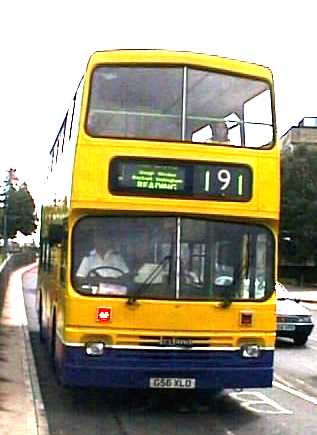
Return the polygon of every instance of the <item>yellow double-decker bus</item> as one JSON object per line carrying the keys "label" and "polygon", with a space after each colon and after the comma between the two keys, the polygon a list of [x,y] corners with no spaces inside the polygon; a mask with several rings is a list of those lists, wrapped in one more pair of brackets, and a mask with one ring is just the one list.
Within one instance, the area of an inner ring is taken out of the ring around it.
{"label": "yellow double-decker bus", "polygon": [[203,54],[157,50],[117,50],[93,53],[50,152],[46,199],[42,209],[41,246],[37,300],[41,338],[47,343],[60,383],[68,385],[134,388],[164,388],[217,390],[226,388],[269,387],[272,383],[276,321],[274,288],[277,266],[277,240],[279,216],[279,152],[277,144],[272,74],[267,67]]}

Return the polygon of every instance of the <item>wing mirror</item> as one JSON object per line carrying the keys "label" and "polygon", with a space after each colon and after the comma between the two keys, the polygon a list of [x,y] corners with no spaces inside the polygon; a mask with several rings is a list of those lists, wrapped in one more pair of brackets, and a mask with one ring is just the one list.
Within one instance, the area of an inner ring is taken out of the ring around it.
{"label": "wing mirror", "polygon": [[52,246],[61,243],[64,237],[64,230],[62,225],[60,224],[52,224],[49,226],[48,233],[48,240],[50,245]]}

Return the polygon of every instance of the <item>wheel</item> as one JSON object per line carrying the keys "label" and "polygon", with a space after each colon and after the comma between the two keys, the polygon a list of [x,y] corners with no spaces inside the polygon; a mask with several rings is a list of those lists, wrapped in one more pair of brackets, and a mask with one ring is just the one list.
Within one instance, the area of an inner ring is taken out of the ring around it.
{"label": "wheel", "polygon": [[297,345],[303,345],[307,342],[308,338],[308,336],[306,335],[299,335],[295,337],[294,338],[294,343]]}
{"label": "wheel", "polygon": [[51,361],[56,381],[59,386],[62,386],[60,371],[57,355],[57,341],[56,326],[56,322],[55,315],[54,313],[52,329],[52,333],[50,347],[50,351]]}
{"label": "wheel", "polygon": [[43,343],[47,340],[45,340],[45,335],[43,325],[43,307],[42,296],[40,297],[39,306],[38,316],[39,326],[39,337],[41,342]]}

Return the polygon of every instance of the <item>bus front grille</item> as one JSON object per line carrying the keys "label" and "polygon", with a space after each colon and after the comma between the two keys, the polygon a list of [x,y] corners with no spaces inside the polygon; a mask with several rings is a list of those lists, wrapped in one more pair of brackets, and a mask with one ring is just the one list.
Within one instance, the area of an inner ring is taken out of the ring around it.
{"label": "bus front grille", "polygon": [[165,335],[139,335],[117,334],[115,341],[115,345],[129,346],[156,347],[173,347],[190,348],[229,347],[233,347],[233,338],[231,335],[225,336],[226,335],[216,336],[191,336]]}

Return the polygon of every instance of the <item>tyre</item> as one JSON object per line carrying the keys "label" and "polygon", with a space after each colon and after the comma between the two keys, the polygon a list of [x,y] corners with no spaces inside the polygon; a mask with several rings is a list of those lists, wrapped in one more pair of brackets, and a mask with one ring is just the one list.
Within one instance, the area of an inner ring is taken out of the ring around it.
{"label": "tyre", "polygon": [[52,366],[55,376],[56,381],[59,386],[62,386],[60,371],[57,353],[57,338],[56,327],[56,323],[55,312],[53,318],[52,331],[50,347],[50,353]]}
{"label": "tyre", "polygon": [[41,342],[43,343],[47,340],[45,340],[45,336],[43,324],[43,308],[42,297],[40,297],[39,308],[38,314],[39,328],[39,337]]}

